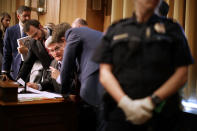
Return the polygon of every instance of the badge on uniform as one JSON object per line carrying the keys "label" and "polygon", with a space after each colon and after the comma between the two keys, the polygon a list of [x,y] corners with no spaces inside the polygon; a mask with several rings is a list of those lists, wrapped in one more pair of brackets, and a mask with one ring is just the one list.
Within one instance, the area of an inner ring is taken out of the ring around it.
{"label": "badge on uniform", "polygon": [[151,33],[151,29],[152,28],[148,27],[146,29],[146,37],[149,38],[150,38]]}
{"label": "badge on uniform", "polygon": [[164,24],[162,23],[156,23],[154,26],[154,28],[157,33],[161,33],[162,34],[166,33],[166,29]]}
{"label": "badge on uniform", "polygon": [[115,35],[113,38],[113,40],[117,40],[121,39],[128,38],[128,33],[122,33],[124,34]]}

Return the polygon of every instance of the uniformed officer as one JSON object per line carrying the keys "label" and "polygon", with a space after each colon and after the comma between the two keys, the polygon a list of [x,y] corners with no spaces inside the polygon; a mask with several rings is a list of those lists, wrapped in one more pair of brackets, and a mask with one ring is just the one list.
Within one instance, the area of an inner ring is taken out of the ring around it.
{"label": "uniformed officer", "polygon": [[181,111],[179,107],[180,101],[178,91],[185,83],[187,79],[188,67],[193,61],[185,36],[181,27],[176,23],[169,19],[160,17],[155,14],[155,10],[161,1],[159,0],[134,0],[135,8],[135,12],[133,18],[122,20],[110,27],[102,40],[102,42],[96,51],[93,57],[93,60],[100,63],[100,80],[107,92],[104,97],[106,117],[108,122],[106,130],[109,131],[133,131],[137,130],[150,131],[165,131],[180,130],[177,125],[180,119]]}

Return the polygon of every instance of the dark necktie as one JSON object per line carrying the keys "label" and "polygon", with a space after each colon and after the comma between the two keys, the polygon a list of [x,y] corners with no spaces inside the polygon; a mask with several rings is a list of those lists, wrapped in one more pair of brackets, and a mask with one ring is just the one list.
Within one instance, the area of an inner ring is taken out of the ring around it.
{"label": "dark necktie", "polygon": [[60,72],[61,68],[61,62],[58,62],[58,69]]}

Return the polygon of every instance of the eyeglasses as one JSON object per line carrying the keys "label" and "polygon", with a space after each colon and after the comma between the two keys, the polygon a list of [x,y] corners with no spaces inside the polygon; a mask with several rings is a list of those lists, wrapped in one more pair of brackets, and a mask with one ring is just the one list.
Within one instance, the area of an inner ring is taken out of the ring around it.
{"label": "eyeglasses", "polygon": [[49,51],[51,54],[56,52],[60,51],[61,47],[62,46],[57,46],[53,49],[49,49]]}

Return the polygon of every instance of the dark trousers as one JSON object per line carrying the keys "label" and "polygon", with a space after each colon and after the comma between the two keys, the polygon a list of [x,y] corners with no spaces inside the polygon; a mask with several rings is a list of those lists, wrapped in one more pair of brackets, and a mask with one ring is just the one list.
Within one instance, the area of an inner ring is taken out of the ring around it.
{"label": "dark trousers", "polygon": [[80,104],[79,102],[78,109],[78,131],[104,131],[105,125],[106,125],[104,120],[102,110],[101,106],[96,107],[88,104],[85,102],[81,102]]}

